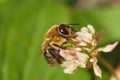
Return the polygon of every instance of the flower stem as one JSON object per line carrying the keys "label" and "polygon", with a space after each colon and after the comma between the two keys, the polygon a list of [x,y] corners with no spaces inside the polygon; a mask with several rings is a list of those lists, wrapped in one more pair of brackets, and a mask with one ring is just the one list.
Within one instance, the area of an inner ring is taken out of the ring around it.
{"label": "flower stem", "polygon": [[107,70],[114,76],[115,76],[116,80],[119,80],[116,74],[115,73],[114,69],[111,64],[110,64],[103,58],[99,56],[98,55],[98,60],[102,65],[103,63],[104,67],[106,67]]}

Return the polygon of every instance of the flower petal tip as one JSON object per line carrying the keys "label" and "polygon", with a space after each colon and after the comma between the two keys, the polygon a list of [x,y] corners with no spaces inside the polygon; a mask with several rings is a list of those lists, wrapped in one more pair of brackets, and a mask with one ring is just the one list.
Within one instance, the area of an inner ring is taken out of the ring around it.
{"label": "flower petal tip", "polygon": [[88,24],[90,25],[87,25],[87,27],[94,35],[95,31],[95,30],[92,25]]}
{"label": "flower petal tip", "polygon": [[108,53],[106,52],[111,52],[118,44],[117,40],[115,43],[106,45],[105,47],[101,48],[98,49],[99,53],[101,51]]}
{"label": "flower petal tip", "polygon": [[95,75],[101,78],[102,76],[102,72],[100,68],[97,64],[94,63],[93,66],[93,68]]}
{"label": "flower petal tip", "polygon": [[113,43],[115,44],[110,44],[106,46],[105,47],[103,50],[105,52],[111,52],[118,44],[118,42]]}

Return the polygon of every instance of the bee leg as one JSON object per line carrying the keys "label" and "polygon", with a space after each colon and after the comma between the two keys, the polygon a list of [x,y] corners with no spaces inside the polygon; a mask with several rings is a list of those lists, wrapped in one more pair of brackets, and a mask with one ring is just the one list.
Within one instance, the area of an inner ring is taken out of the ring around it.
{"label": "bee leg", "polygon": [[68,42],[64,42],[61,46],[54,44],[52,45],[60,49],[65,49],[64,44]]}
{"label": "bee leg", "polygon": [[59,48],[60,49],[61,48],[62,50],[62,47],[56,44],[51,44],[54,46]]}
{"label": "bee leg", "polygon": [[50,43],[50,46],[55,49],[58,50],[62,48],[62,47],[54,43]]}

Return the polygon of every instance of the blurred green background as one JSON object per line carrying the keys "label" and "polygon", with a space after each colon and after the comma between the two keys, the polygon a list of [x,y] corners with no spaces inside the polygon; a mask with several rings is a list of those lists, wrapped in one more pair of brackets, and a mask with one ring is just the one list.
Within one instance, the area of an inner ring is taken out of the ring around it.
{"label": "blurred green background", "polygon": [[[81,25],[77,26],[74,25],[72,26],[78,30],[83,26],[85,26],[89,24],[92,24],[96,30],[96,34],[98,34],[100,30],[104,32],[104,36],[102,41],[99,46],[103,46],[109,43],[113,43],[115,41],[119,41],[120,43],[120,0],[0,0],[0,80],[109,80],[109,78],[111,74],[105,69],[103,65],[99,64],[102,68],[103,73],[103,77],[101,79],[95,76],[91,70],[79,69],[75,74],[71,75],[64,74],[63,69],[60,67],[55,67],[53,68],[49,67],[44,58],[42,54],[38,59],[35,60],[36,56],[40,53],[41,44],[44,40],[44,37],[43,39],[45,33],[52,25],[64,23],[70,24],[71,23],[76,23]],[[115,67],[120,63],[120,45],[118,45],[116,49],[112,52],[109,54],[103,54],[100,56],[102,56],[110,63]]]}

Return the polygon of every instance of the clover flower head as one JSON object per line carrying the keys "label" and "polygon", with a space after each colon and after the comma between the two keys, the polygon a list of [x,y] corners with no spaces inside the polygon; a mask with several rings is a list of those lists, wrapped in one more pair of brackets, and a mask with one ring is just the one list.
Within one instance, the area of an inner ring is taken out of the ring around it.
{"label": "clover flower head", "polygon": [[64,66],[64,72],[68,74],[72,74],[79,68],[87,68],[87,66],[90,62],[93,66],[93,69],[96,76],[101,77],[102,77],[102,72],[100,68],[97,64],[98,60],[97,57],[100,52],[110,52],[117,46],[118,42],[116,42],[113,44],[109,44],[104,47],[98,48],[96,50],[97,42],[97,41],[95,37],[95,30],[92,25],[88,25],[87,27],[82,27],[81,30],[75,33],[76,37],[73,38],[69,41],[63,45],[66,48],[64,49],[60,49],[60,54],[64,59],[64,60],[61,65],[63,68]]}

